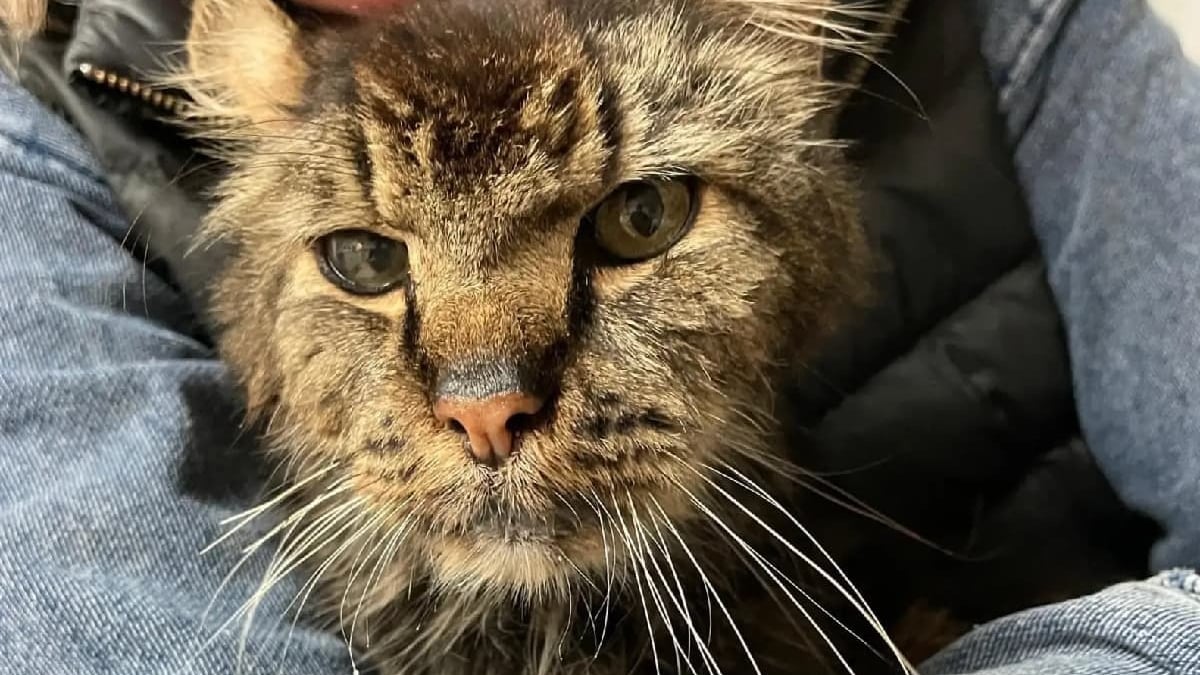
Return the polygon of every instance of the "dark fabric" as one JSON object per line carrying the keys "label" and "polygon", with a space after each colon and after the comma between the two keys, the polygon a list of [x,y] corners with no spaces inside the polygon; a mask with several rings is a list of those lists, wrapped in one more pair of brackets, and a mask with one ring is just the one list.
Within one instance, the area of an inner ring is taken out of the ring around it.
{"label": "dark fabric", "polygon": [[[207,285],[224,254],[222,247],[191,249],[192,237],[208,207],[203,192],[222,167],[184,139],[183,131],[154,111],[117,92],[107,92],[84,81],[76,72],[81,63],[90,63],[121,73],[161,72],[170,59],[179,57],[178,45],[183,39],[190,3],[185,0],[88,0],[76,10],[71,3],[52,3],[62,21],[73,22],[69,41],[49,39],[36,41],[22,49],[18,75],[22,84],[65,117],[88,139],[120,204],[131,217],[130,229],[123,241],[156,272],[176,285],[201,308]],[[194,330],[203,338],[205,323],[198,318]]]}
{"label": "dark fabric", "polygon": [[875,308],[842,334],[796,383],[790,417],[797,464],[821,474],[890,519],[951,551],[953,556],[837,507],[815,505],[806,514],[823,541],[831,542],[883,614],[897,613],[918,588],[933,605],[949,608],[966,621],[982,621],[1020,608],[1093,590],[1119,579],[1144,576],[1155,526],[1121,506],[1079,438],[1064,334],[1005,143],[1003,126],[967,8],[956,0],[914,2],[884,69],[875,68],[843,120],[842,134],[860,142],[853,152],[865,175],[863,214],[880,256]]}
{"label": "dark fabric", "polygon": [[[794,380],[782,418],[789,426],[797,463],[820,474],[883,514],[950,552],[924,544],[815,495],[804,511],[805,523],[842,559],[884,617],[896,616],[915,593],[969,621],[982,621],[1017,608],[1093,590],[1117,579],[1144,576],[1153,526],[1120,505],[1079,439],[1063,333],[1016,182],[972,26],[959,0],[913,2],[884,68],[875,68],[843,120],[841,134],[858,142],[852,154],[864,169],[863,217],[880,253],[876,304]],[[220,253],[183,257],[181,253],[204,207],[194,185],[173,181],[194,160],[191,149],[168,132],[150,132],[131,114],[57,80],[84,60],[142,70],[147,62],[137,46],[161,30],[176,38],[183,3],[121,0],[82,12],[65,60],[48,47],[34,54],[25,82],[61,108],[91,139],[123,204],[137,217],[135,241],[149,239],[148,258],[166,266],[184,289],[197,298]]]}
{"label": "dark fabric", "polygon": [[163,72],[163,67],[175,59],[186,37],[190,16],[190,2],[183,0],[87,0],[79,4],[78,16],[72,38],[63,59],[64,70],[69,73],[75,70],[80,64],[87,63],[128,73],[146,79]]}

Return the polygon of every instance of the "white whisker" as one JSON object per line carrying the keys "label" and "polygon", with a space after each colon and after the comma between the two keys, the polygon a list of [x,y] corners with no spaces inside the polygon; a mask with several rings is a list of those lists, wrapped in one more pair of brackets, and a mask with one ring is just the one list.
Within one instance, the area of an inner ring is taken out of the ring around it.
{"label": "white whisker", "polygon": [[761,670],[748,645],[741,631],[734,620],[731,613],[715,589],[707,574],[703,569],[682,536],[675,527],[671,525],[665,510],[654,496],[650,493],[649,498],[658,510],[676,540],[695,568],[712,597],[734,633],[736,638],[747,657],[756,675],[762,675]]}

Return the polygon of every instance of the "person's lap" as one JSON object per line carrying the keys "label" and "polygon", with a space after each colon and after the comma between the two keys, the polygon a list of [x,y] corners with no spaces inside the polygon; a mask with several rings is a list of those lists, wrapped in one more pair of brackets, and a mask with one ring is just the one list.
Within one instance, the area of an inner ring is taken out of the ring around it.
{"label": "person's lap", "polygon": [[975,0],[983,23],[983,50],[992,68],[1015,147],[1015,160],[1045,255],[1051,283],[1065,317],[1082,427],[1093,452],[1124,501],[1160,521],[1168,532],[1152,553],[1153,568],[1200,567],[1200,396],[1200,188],[1200,66],[1185,58],[1175,36],[1142,0]]}
{"label": "person's lap", "polygon": [[1091,450],[1124,501],[1160,521],[1167,533],[1153,551],[1151,566],[1165,572],[1151,581],[1121,585],[1094,596],[1009,617],[982,628],[925,665],[927,675],[1020,675],[1200,673],[1200,576],[1168,569],[1200,567],[1200,360],[1200,192],[1200,67],[1184,58],[1175,37],[1142,0],[975,0],[983,31],[982,48],[992,70],[1014,148],[1015,161],[1067,329],[1081,422]]}
{"label": "person's lap", "polygon": [[[220,521],[248,503],[255,469],[237,446],[238,431],[223,369],[206,350],[177,330],[185,315],[181,299],[120,246],[128,220],[116,211],[81,143],[68,128],[5,80],[0,80],[0,365],[0,672],[234,672],[240,623],[224,631],[210,649],[197,649],[251,592],[265,561],[256,558],[204,612],[236,558],[233,545],[198,555],[220,532]],[[1023,0],[977,1],[984,10],[985,52],[993,64],[1016,145],[1016,155],[1068,325],[1085,429],[1099,459],[1125,499],[1165,522],[1170,533],[1154,554],[1158,567],[1200,564],[1200,503],[1200,456],[1188,443],[1200,436],[1200,419],[1186,404],[1200,401],[1200,380],[1188,377],[1200,336],[1192,327],[1200,302],[1200,209],[1188,208],[1200,186],[1200,104],[1200,74],[1188,69],[1167,35],[1136,3],[1087,0],[1067,13],[1068,2]],[[1200,581],[1181,572],[1003,619],[975,631],[922,668],[929,675],[1064,675],[1068,673],[1200,673]],[[276,620],[299,583],[293,579],[261,609],[251,634],[244,672],[330,673],[350,670],[340,638],[297,628],[284,657],[273,647],[289,640],[289,622]]]}
{"label": "person's lap", "polygon": [[[120,246],[129,218],[117,212],[80,140],[62,123],[5,80],[0,78],[0,362],[0,673],[233,673],[241,623],[228,627],[210,649],[199,648],[251,593],[265,562],[259,557],[216,598],[204,627],[199,622],[235,558],[236,545],[198,555],[220,532],[219,521],[246,506],[255,469],[236,445],[238,427],[222,368],[202,346],[174,329],[187,315],[180,298]],[[347,651],[338,639],[297,629],[285,659],[273,648],[286,642],[289,622],[276,620],[291,589],[284,588],[263,607],[249,638],[243,673],[341,673]]]}

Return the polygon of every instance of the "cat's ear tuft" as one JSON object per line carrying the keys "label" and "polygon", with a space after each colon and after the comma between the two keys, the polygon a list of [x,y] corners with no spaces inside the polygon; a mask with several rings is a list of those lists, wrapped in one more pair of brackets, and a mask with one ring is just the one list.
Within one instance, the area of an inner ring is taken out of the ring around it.
{"label": "cat's ear tuft", "polygon": [[293,20],[271,0],[194,0],[193,14],[186,45],[187,67],[183,82],[196,104],[195,114],[209,119],[255,123],[286,118],[288,110],[300,102],[307,73],[307,64],[301,51],[299,29]]}
{"label": "cat's ear tuft", "polygon": [[31,37],[41,30],[45,22],[48,8],[48,0],[4,0],[0,5],[0,23],[10,39],[16,42],[21,42]]}
{"label": "cat's ear tuft", "polygon": [[897,19],[896,15],[907,3],[888,0],[849,2],[842,0],[710,0],[723,12],[772,35],[790,39],[797,49],[816,57],[816,63],[822,63],[846,54],[862,57],[873,56],[889,36]]}

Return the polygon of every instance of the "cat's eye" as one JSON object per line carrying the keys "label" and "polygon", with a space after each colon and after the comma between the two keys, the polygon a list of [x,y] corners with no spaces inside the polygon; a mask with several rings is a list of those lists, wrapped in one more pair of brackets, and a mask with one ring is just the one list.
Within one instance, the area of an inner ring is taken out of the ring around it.
{"label": "cat's eye", "polygon": [[322,272],[331,282],[351,293],[369,295],[385,293],[407,279],[409,268],[408,248],[404,243],[363,230],[344,230],[322,237],[317,244],[317,254]]}
{"label": "cat's eye", "polygon": [[625,183],[608,196],[590,216],[596,240],[603,250],[621,261],[630,262],[648,259],[665,251],[677,242],[689,229],[695,216],[694,182],[684,179],[652,179]]}

